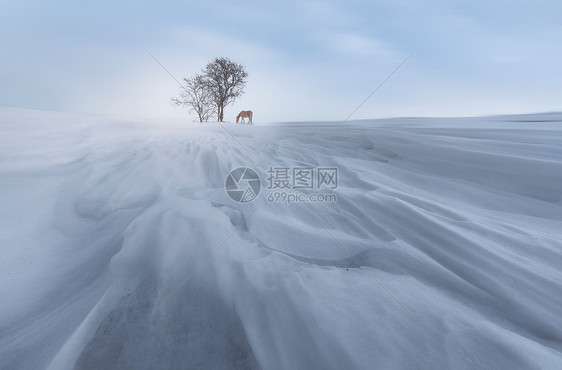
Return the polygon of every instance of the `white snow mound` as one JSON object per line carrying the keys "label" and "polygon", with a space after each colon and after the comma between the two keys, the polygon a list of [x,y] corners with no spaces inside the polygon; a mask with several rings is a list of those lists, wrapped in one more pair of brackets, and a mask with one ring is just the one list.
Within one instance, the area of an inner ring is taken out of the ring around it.
{"label": "white snow mound", "polygon": [[[72,113],[48,112],[3,108],[0,119],[0,369],[153,369],[186,368],[342,369],[361,368],[562,368],[562,114],[460,119],[398,119],[347,122],[333,133],[339,122],[274,124],[269,126],[224,124],[163,124]],[[268,203],[268,167],[338,167],[337,203]],[[242,204],[232,201],[223,188],[229,171],[244,165],[261,174],[262,190],[253,202]]]}

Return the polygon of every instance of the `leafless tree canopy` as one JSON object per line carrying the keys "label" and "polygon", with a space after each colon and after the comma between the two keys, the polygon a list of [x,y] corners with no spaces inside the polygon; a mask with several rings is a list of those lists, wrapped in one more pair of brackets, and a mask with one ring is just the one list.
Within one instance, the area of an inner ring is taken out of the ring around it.
{"label": "leafless tree canopy", "polygon": [[191,112],[195,112],[200,122],[208,121],[215,109],[213,95],[209,89],[204,75],[195,75],[193,78],[185,79],[178,98],[172,98],[172,103],[177,106],[186,106]]}
{"label": "leafless tree canopy", "polygon": [[234,62],[226,58],[217,58],[207,65],[203,71],[204,76],[212,95],[214,104],[217,110],[217,120],[222,123],[224,116],[224,107],[229,104],[233,103],[237,98],[243,94],[246,81],[248,75],[243,65]]}
{"label": "leafless tree canopy", "polygon": [[172,103],[177,106],[185,106],[191,111],[196,113],[200,122],[207,121],[213,112],[217,112],[217,121],[222,122],[224,118],[224,107],[229,104],[233,103],[237,98],[243,94],[246,81],[248,75],[243,65],[234,62],[226,58],[216,58],[203,69],[201,74],[196,75],[192,78],[184,79],[184,84],[178,98],[172,97]]}

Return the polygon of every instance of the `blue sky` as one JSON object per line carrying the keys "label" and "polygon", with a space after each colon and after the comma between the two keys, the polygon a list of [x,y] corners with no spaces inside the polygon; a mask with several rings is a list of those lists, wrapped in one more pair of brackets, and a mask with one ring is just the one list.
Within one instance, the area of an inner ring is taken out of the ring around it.
{"label": "blue sky", "polygon": [[401,116],[455,116],[534,112],[562,110],[562,3],[558,1],[419,1],[397,0],[369,1],[293,1],[275,2],[251,1],[162,1],[84,2],[63,0],[46,2],[21,0],[3,4],[0,14],[0,104],[33,108],[115,114],[165,119],[186,117],[186,112],[172,107],[168,99],[178,91],[177,83],[144,51],[149,50],[177,79],[197,73],[213,57],[226,56],[247,66],[249,77],[245,95],[226,111],[226,120],[232,120],[240,109],[253,109],[256,121],[339,120],[345,118],[412,50],[417,52],[353,115],[353,119]]}

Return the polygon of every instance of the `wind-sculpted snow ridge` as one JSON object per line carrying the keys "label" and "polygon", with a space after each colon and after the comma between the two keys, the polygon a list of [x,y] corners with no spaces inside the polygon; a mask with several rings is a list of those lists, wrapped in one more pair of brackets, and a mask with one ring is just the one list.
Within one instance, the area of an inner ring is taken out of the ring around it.
{"label": "wind-sculpted snow ridge", "polygon": [[[357,368],[562,368],[562,114],[453,119],[397,119],[348,122],[330,135],[339,122],[238,126],[231,124],[163,124],[80,114],[0,109],[0,223],[0,369],[138,369],[201,368],[328,369]],[[268,166],[338,167],[337,203],[269,203],[266,196]],[[223,188],[230,169],[247,165],[262,175],[262,195],[247,205],[233,202]]]}

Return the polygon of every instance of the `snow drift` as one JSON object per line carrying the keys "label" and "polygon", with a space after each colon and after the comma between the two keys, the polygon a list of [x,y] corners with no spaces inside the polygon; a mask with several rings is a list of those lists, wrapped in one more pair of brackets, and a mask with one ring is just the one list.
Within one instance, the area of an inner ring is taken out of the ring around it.
{"label": "snow drift", "polygon": [[[163,124],[80,114],[0,109],[0,225],[0,369],[193,368],[339,369],[344,368],[562,368],[562,114],[461,119],[398,119],[349,122],[329,136],[339,122],[257,125],[212,124]],[[268,166],[308,166],[338,167],[340,177],[336,203],[269,203],[262,194],[251,204],[235,204],[224,191],[224,180],[231,169],[248,165],[265,177]]]}

